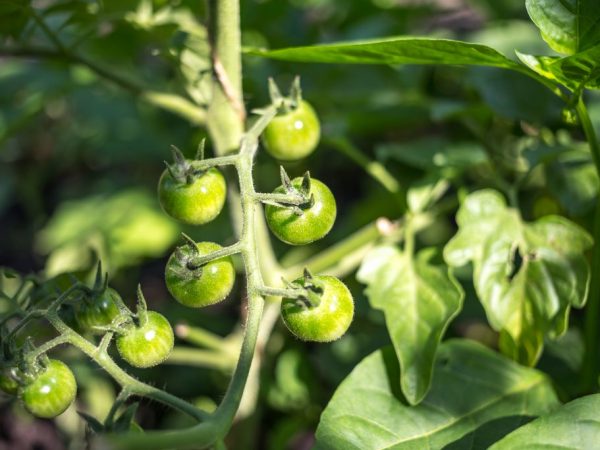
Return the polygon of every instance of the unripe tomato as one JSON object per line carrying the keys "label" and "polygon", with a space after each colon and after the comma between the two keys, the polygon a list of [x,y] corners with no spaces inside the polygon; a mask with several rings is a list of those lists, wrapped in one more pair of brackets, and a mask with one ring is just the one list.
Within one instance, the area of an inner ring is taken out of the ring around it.
{"label": "unripe tomato", "polygon": [[95,327],[100,327],[110,325],[113,321],[120,313],[118,302],[122,301],[120,296],[113,288],[106,288],[101,292],[95,294],[92,298],[82,301],[77,307],[75,317],[80,327],[85,330],[104,332],[100,330],[95,330]]}
{"label": "unripe tomato", "polygon": [[[302,214],[297,214],[293,207],[267,205],[265,211],[267,222],[270,229],[280,240],[291,245],[304,245],[322,238],[330,231],[334,224],[337,212],[335,198],[325,184],[313,178],[311,182],[310,194],[313,198],[313,203],[300,207]],[[303,178],[299,177],[292,180],[293,188],[301,189]],[[286,193],[285,188],[281,186],[275,189],[274,193]]]}
{"label": "unripe tomato", "polygon": [[4,372],[0,372],[0,390],[10,395],[15,395],[18,393],[19,385],[7,372],[3,371]]}
{"label": "unripe tomato", "polygon": [[[352,322],[354,311],[354,304],[352,295],[344,283],[332,276],[313,276],[313,282],[321,285],[322,291],[319,295],[320,301],[317,306],[307,305],[297,299],[287,298],[282,299],[281,314],[284,322],[290,331],[299,338],[306,341],[327,342],[339,339],[347,330]],[[305,285],[306,279],[302,277],[292,282],[301,286]]]}
{"label": "unripe tomato", "polygon": [[58,360],[50,359],[46,368],[36,375],[32,382],[23,387],[21,395],[25,408],[34,415],[41,418],[52,418],[61,414],[69,407],[76,397],[77,390],[77,386],[75,378],[72,372],[67,365]]}
{"label": "unripe tomato", "polygon": [[132,325],[121,335],[119,335],[116,341],[118,351],[122,358],[134,367],[143,368],[151,367],[159,364],[165,360],[170,354],[174,345],[174,334],[171,326],[167,319],[162,315],[153,311],[147,311],[147,320],[145,324],[141,326]]}
{"label": "unripe tomato", "polygon": [[218,216],[224,205],[226,197],[226,182],[220,171],[215,168],[211,168],[197,176],[189,183],[174,179],[168,170],[164,171],[159,181],[158,191],[159,201],[164,211],[172,217],[184,223],[194,225],[200,225],[210,222]]}
{"label": "unripe tomato", "polygon": [[319,143],[320,135],[320,125],[319,120],[312,106],[307,102],[302,100],[295,108],[276,116],[269,124],[264,131],[262,135],[262,140],[268,152],[277,159],[287,161],[298,160],[304,158],[313,152]]}
{"label": "unripe tomato", "polygon": [[230,293],[235,281],[235,270],[231,256],[211,261],[200,267],[191,266],[194,256],[203,256],[222,248],[219,244],[208,242],[200,242],[196,244],[197,251],[187,245],[181,247],[170,256],[165,272],[166,285],[172,296],[181,304],[191,307],[204,307],[222,301]]}

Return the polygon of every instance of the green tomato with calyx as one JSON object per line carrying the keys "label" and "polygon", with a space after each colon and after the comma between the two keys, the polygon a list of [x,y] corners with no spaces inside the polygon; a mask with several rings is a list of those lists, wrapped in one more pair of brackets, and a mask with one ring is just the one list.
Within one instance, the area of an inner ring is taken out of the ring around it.
{"label": "green tomato with calyx", "polygon": [[180,303],[189,307],[203,307],[217,303],[225,299],[231,291],[235,280],[235,271],[232,258],[228,256],[211,261],[201,266],[195,267],[194,258],[200,257],[221,249],[221,245],[211,242],[200,242],[195,244],[196,248],[192,248],[189,244],[178,248],[171,256],[166,266],[165,277],[167,287],[172,296]]}
{"label": "green tomato with calyx", "polygon": [[153,311],[146,311],[146,322],[138,325],[130,324],[116,340],[118,352],[124,360],[134,367],[143,368],[151,367],[159,364],[165,361],[172,351],[174,344],[174,335],[173,330],[168,320],[162,315]]}
{"label": "green tomato with calyx", "polygon": [[[307,196],[310,200],[304,205],[300,205],[296,208],[289,206],[268,204],[265,209],[267,223],[271,231],[282,241],[291,245],[304,245],[322,238],[330,231],[334,224],[337,212],[336,202],[333,195],[327,186],[313,177],[310,181],[310,190]],[[292,186],[299,191],[302,189],[303,178],[299,177],[292,180]],[[277,194],[286,194],[285,188],[281,186],[273,191]]]}
{"label": "green tomato with calyx", "polygon": [[26,409],[35,416],[42,418],[53,418],[63,413],[73,402],[76,396],[77,390],[77,384],[74,375],[67,365],[58,360],[50,359],[45,368],[35,375],[32,380],[23,387],[20,393],[20,396]]}
{"label": "green tomato with calyx", "polygon": [[226,182],[221,172],[214,167],[187,179],[179,180],[174,178],[168,169],[164,171],[159,181],[158,192],[159,201],[164,211],[172,217],[181,222],[192,225],[202,225],[214,220],[222,210],[226,199]]}
{"label": "green tomato with calyx", "polygon": [[320,139],[320,123],[315,111],[308,102],[301,100],[295,107],[291,107],[274,117],[262,134],[262,142],[269,153],[277,159],[285,161],[290,161],[302,159],[311,154],[316,148]]}
{"label": "green tomato with calyx", "polygon": [[[301,340],[319,342],[329,342],[339,339],[348,329],[352,321],[354,313],[354,301],[351,293],[344,283],[332,276],[313,276],[310,284],[320,286],[321,292],[317,294],[319,301],[317,305],[313,305],[308,301],[292,298],[282,298],[281,313],[284,323],[291,332]],[[307,279],[303,277],[292,282],[300,287],[305,287]]]}

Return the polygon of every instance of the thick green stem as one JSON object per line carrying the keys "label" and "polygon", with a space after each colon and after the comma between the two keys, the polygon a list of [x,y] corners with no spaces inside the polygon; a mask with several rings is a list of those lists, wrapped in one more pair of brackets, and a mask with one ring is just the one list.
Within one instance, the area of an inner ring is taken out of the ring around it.
{"label": "thick green stem", "polygon": [[[585,312],[584,337],[586,349],[582,365],[582,386],[585,392],[593,391],[596,386],[600,370],[600,328],[598,324],[600,316],[600,197],[596,205],[593,229],[594,245],[592,252],[591,277],[589,295]],[[600,145],[585,105],[581,98],[576,109],[591,152],[598,176],[600,176]]]}
{"label": "thick green stem", "polygon": [[242,97],[242,79],[239,0],[209,0],[209,35],[211,42],[211,54],[214,78],[211,101],[209,107],[207,124],[217,155],[221,155],[232,152],[239,148],[241,138],[244,130],[245,112]]}

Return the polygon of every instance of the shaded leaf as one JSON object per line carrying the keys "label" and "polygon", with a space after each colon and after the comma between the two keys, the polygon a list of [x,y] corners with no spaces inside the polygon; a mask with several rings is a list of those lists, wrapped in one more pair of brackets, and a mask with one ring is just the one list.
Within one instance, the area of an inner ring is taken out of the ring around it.
{"label": "shaded leaf", "polygon": [[380,145],[376,148],[377,158],[383,160],[396,160],[413,167],[428,171],[443,171],[449,175],[459,174],[469,168],[488,162],[487,154],[480,144],[472,142],[449,142],[443,139],[435,138],[425,138],[418,140],[414,140],[407,144],[403,143],[392,143]]}
{"label": "shaded leaf", "polygon": [[564,405],[552,413],[545,415],[514,431],[492,446],[490,450],[510,450],[518,448],[537,449],[585,450],[597,448],[600,439],[600,421],[597,414],[600,409],[600,394],[594,394],[573,401]]}
{"label": "shaded leaf", "polygon": [[104,425],[98,420],[94,417],[86,413],[79,411],[78,412],[79,416],[84,420],[86,424],[93,433],[102,433],[104,430]]}
{"label": "shaded leaf", "polygon": [[504,435],[519,426],[530,417],[546,413],[556,408],[559,404],[549,379],[539,371],[520,366],[476,342],[464,340],[449,340],[439,347],[431,390],[420,405],[409,407],[398,394],[396,381],[399,369],[393,351],[389,348],[377,351],[363,360],[338,388],[322,415],[316,434],[318,450],[341,449],[349,450],[447,448],[466,449],[484,449]]}
{"label": "shaded leaf", "polygon": [[434,360],[439,342],[449,323],[462,308],[463,291],[446,268],[432,266],[421,254],[415,259],[393,247],[380,247],[375,249],[366,256],[356,278],[368,285],[366,293],[373,308],[382,310],[385,316],[386,324],[401,367],[400,387],[410,404],[418,404],[428,391],[430,385]]}
{"label": "shaded leaf", "polygon": [[118,432],[126,432],[130,430],[135,423],[135,416],[140,403],[134,402],[126,407],[126,408],[123,412],[114,423],[111,431]]}

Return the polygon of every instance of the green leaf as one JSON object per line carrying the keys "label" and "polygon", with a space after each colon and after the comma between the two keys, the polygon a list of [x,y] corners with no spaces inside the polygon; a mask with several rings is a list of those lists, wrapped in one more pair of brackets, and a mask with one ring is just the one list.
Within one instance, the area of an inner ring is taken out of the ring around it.
{"label": "green leaf", "polygon": [[586,50],[600,42],[600,3],[596,0],[526,0],[526,7],[530,17],[540,30],[542,37],[552,49],[560,53],[571,54]]}
{"label": "green leaf", "polygon": [[597,447],[600,440],[600,421],[597,414],[600,409],[600,394],[595,394],[577,399],[564,405],[552,413],[545,415],[514,431],[491,447],[490,450],[535,449],[587,450]]}
{"label": "green leaf", "polygon": [[592,239],[583,229],[564,218],[556,216],[546,216],[533,223],[524,222],[517,211],[507,207],[503,198],[499,193],[491,190],[481,190],[467,196],[457,213],[458,233],[448,243],[444,250],[444,258],[449,265],[457,267],[471,261],[474,267],[473,280],[476,291],[485,309],[489,321],[493,328],[500,332],[500,348],[505,354],[523,363],[533,365],[538,359],[542,349],[544,336],[557,337],[565,332],[570,307],[581,308],[585,303],[589,281],[589,268],[584,253],[592,244]]}
{"label": "green leaf", "polygon": [[136,264],[143,258],[161,256],[172,246],[179,236],[179,227],[161,212],[153,195],[143,190],[129,189],[110,195],[93,196],[64,203],[55,213],[38,235],[36,245],[41,252],[49,255],[46,265],[46,275],[50,277],[65,272],[85,269],[95,262],[90,260],[94,251],[108,269],[112,271]]}
{"label": "green leaf", "polygon": [[570,215],[576,216],[583,216],[594,207],[596,199],[600,186],[597,173],[593,162],[588,151],[582,154],[576,150],[562,153],[555,161],[553,161],[546,166],[546,176],[548,188],[560,202],[563,207]]}
{"label": "green leaf", "polygon": [[0,36],[10,36],[14,38],[18,38],[27,24],[29,17],[30,0],[21,0],[18,2],[0,2]]}
{"label": "green leaf", "polygon": [[[376,248],[366,256],[356,278],[368,285],[366,292],[372,307],[383,311],[387,327],[401,367],[400,385],[403,393],[411,404],[418,404],[427,393],[431,383],[433,364],[439,342],[449,323],[458,313],[462,307],[463,293],[462,289],[445,267],[432,266],[421,254],[415,259],[394,247],[386,246]],[[430,253],[423,250],[422,255]]]}
{"label": "green leaf", "polygon": [[288,48],[273,50],[246,50],[251,54],[274,59],[301,62],[320,63],[356,64],[438,64],[461,65],[477,65],[510,68],[517,67],[515,63],[497,51],[484,45],[445,39],[410,37],[398,37],[392,38]]}
{"label": "green leaf", "polygon": [[376,149],[377,158],[384,161],[389,160],[397,160],[412,167],[428,171],[440,171],[449,176],[458,175],[468,169],[488,162],[488,155],[480,144],[472,142],[451,142],[438,138],[424,138],[411,141],[410,144],[394,143],[379,145]]}
{"label": "green leaf", "polygon": [[431,390],[419,406],[408,406],[398,393],[396,381],[399,369],[394,354],[390,348],[377,351],[363,360],[341,384],[323,413],[316,434],[316,448],[320,450],[341,449],[350,450],[401,449],[483,449],[520,425],[529,417],[547,413],[559,405],[550,380],[542,372],[520,366],[478,343],[465,340],[449,340],[439,347]]}
{"label": "green leaf", "polygon": [[537,56],[523,54],[516,52],[520,60],[531,69],[543,76],[549,79],[557,81],[573,91],[584,88],[593,89],[600,89],[600,45],[596,45],[588,50],[567,57]]}

